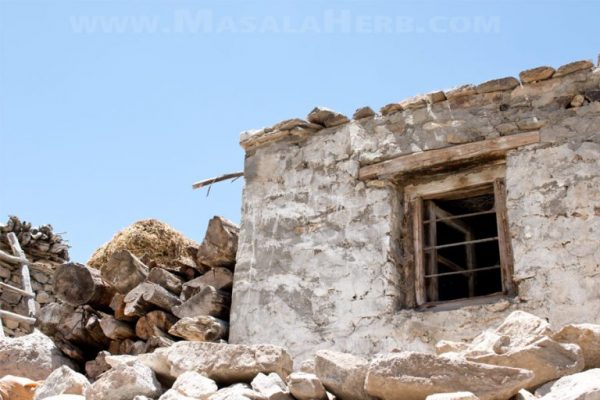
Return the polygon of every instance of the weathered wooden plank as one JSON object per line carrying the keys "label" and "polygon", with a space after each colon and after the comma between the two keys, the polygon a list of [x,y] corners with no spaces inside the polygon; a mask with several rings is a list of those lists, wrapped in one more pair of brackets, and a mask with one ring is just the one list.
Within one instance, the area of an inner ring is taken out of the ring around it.
{"label": "weathered wooden plank", "polygon": [[504,155],[509,150],[530,144],[539,143],[540,137],[538,130],[524,133],[507,136],[470,143],[405,155],[360,168],[359,173],[359,179],[363,180],[376,179],[386,179],[411,172],[480,159],[499,157]]}
{"label": "weathered wooden plank", "polygon": [[494,182],[495,206],[497,211],[496,213],[498,234],[498,238],[502,276],[503,293],[510,295],[516,294],[515,286],[512,278],[514,269],[513,264],[513,254],[511,242],[511,237],[509,229],[506,201],[506,187],[503,179],[496,179]]}
{"label": "weathered wooden plank", "polygon": [[36,319],[31,317],[26,317],[15,313],[0,309],[0,317],[4,317],[19,322],[25,323],[30,325],[34,325],[36,321]]}
{"label": "weathered wooden plank", "polygon": [[[22,259],[26,259],[26,256],[20,245],[16,235],[12,232],[7,234],[7,238],[12,251],[14,255]],[[27,293],[33,293],[30,277],[29,269],[27,264],[28,263],[24,262],[20,264],[21,266],[21,277],[23,288]],[[35,306],[35,302],[33,298],[28,296],[26,302],[27,306],[28,316],[35,318],[36,312]]]}
{"label": "weathered wooden plank", "polygon": [[[480,188],[490,193],[494,190],[492,187],[494,180],[504,178],[506,173],[506,168],[505,164],[495,164],[497,165],[488,166],[484,168],[477,168],[462,172],[454,173],[443,178],[429,182],[405,186],[405,194],[410,200],[420,196],[424,199],[429,199],[433,198],[438,199],[442,198],[447,199],[450,194],[454,194],[458,190],[467,190],[471,188]],[[460,197],[466,197],[466,193],[462,193]]]}
{"label": "weathered wooden plank", "polygon": [[28,292],[19,288],[0,282],[0,289],[11,291],[20,294],[21,296],[34,298],[35,294],[31,292]]}
{"label": "weathered wooden plank", "polygon": [[415,260],[415,293],[417,305],[423,305],[426,301],[425,283],[424,258],[423,245],[424,241],[423,218],[423,202],[422,198],[416,198],[413,204],[412,214],[413,224],[413,237]]}
{"label": "weathered wooden plank", "polygon": [[439,280],[437,276],[435,276],[438,272],[438,254],[435,248],[437,244],[437,223],[435,222],[437,214],[436,213],[437,209],[443,211],[438,207],[437,207],[433,201],[428,201],[428,218],[429,222],[428,229],[429,245],[434,247],[428,254],[428,266],[427,275],[434,275],[429,280],[427,287],[427,294],[428,301],[437,301],[439,297]]}

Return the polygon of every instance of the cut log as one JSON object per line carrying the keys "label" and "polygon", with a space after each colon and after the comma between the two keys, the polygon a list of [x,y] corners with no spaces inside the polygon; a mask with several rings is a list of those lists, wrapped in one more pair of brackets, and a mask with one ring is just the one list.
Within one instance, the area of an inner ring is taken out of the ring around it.
{"label": "cut log", "polygon": [[143,295],[146,290],[148,285],[153,285],[150,283],[145,282],[140,284],[127,293],[124,298],[125,306],[123,312],[126,317],[130,317],[143,316],[147,312],[153,309],[155,307],[153,305],[144,300]]}
{"label": "cut log", "polygon": [[116,293],[110,303],[110,307],[114,312],[114,316],[117,320],[124,321],[128,322],[135,321],[136,317],[126,316],[125,313],[125,305],[126,307],[125,299],[125,295],[118,293]]}
{"label": "cut log", "polygon": [[161,310],[156,310],[148,313],[138,320],[135,327],[135,333],[140,339],[146,340],[153,336],[163,336],[168,337],[164,333],[168,332],[171,327],[177,322],[177,318],[171,314]]}
{"label": "cut log", "polygon": [[186,299],[190,298],[192,296],[205,286],[212,286],[219,290],[229,290],[232,288],[233,278],[233,274],[228,268],[218,267],[210,270],[203,275],[187,282],[183,284],[183,286],[181,298]]}
{"label": "cut log", "polygon": [[148,267],[141,262],[137,257],[127,250],[121,250],[112,254],[107,264],[102,268],[101,273],[104,280],[109,283],[120,293],[127,293],[147,278],[149,272]]}
{"label": "cut log", "polygon": [[160,308],[164,310],[171,311],[173,307],[175,307],[181,304],[181,300],[177,297],[162,287],[154,283],[146,282],[144,288],[143,296],[143,300]]}
{"label": "cut log", "polygon": [[114,289],[106,282],[102,278],[98,271],[77,263],[67,263],[58,266],[54,276],[54,292],[57,297],[67,303],[75,306],[88,304],[94,307],[105,308],[109,306],[111,300],[114,295]]}
{"label": "cut log", "polygon": [[196,264],[203,264],[212,267],[227,267],[233,269],[235,262],[238,243],[239,227],[232,222],[224,218],[216,216],[212,218],[209,222],[205,237],[197,252]]}
{"label": "cut log", "polygon": [[168,271],[161,268],[152,268],[147,278],[147,281],[157,284],[175,294],[178,295],[182,292],[183,279]]}
{"label": "cut log", "polygon": [[91,348],[102,348],[108,344],[107,338],[96,330],[100,326],[95,326],[97,315],[91,314],[89,310],[82,307],[77,307],[74,311],[63,318],[56,328],[58,336],[78,347]]}
{"label": "cut log", "polygon": [[103,332],[105,336],[111,339],[115,340],[119,340],[131,338],[135,337],[136,333],[131,325],[125,322],[118,320],[111,315],[105,314],[100,320],[100,325]]}
{"label": "cut log", "polygon": [[228,333],[228,323],[217,318],[209,316],[199,316],[195,317],[187,317],[180,320],[171,327],[168,332],[173,335],[191,341],[211,341],[215,342],[226,338]]}
{"label": "cut log", "polygon": [[205,286],[196,294],[172,310],[173,314],[180,318],[191,317],[202,315],[208,315],[223,318],[228,316],[231,298],[231,296],[227,293],[216,289],[210,286]]}
{"label": "cut log", "polygon": [[143,263],[149,267],[150,269],[159,268],[166,270],[175,274],[181,276],[186,280],[193,279],[196,274],[196,271],[200,271],[202,273],[209,269],[208,267],[196,265],[195,268],[178,263],[168,264],[160,263],[153,260],[147,255],[143,255],[140,259]]}

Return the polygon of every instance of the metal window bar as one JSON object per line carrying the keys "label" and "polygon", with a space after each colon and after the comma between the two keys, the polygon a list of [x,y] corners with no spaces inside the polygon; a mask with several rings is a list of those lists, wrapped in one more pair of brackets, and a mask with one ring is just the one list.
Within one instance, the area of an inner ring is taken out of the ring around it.
{"label": "metal window bar", "polygon": [[423,221],[423,224],[428,224],[432,222],[436,222],[445,221],[476,216],[490,214],[496,213],[496,209],[492,208],[491,210],[482,211],[464,214],[449,216],[451,217],[436,218],[435,221],[427,220]]}
{"label": "metal window bar", "polygon": [[443,276],[462,274],[472,274],[481,271],[491,270],[496,269],[500,269],[500,265],[496,265],[494,266],[481,268],[468,270],[458,271],[449,272],[436,274],[426,275],[425,274],[425,278],[433,278]]}
{"label": "metal window bar", "polygon": [[427,247],[422,250],[427,251],[428,251],[452,247],[469,244],[484,243],[484,242],[497,241],[498,237],[496,236],[494,237],[486,238],[482,239],[470,240],[466,241],[447,244]]}

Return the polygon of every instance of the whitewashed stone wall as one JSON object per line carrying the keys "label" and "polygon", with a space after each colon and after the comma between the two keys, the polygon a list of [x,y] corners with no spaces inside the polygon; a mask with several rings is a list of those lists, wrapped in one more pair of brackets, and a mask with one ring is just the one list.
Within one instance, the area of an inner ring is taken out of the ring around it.
{"label": "whitewashed stone wall", "polygon": [[[515,79],[504,79],[418,97],[384,107],[380,116],[362,108],[351,121],[332,113],[336,126],[323,128],[314,122],[332,125],[309,114],[309,122],[299,120],[285,121],[273,127],[242,135],[242,145],[246,148],[245,179],[241,232],[234,282],[230,342],[257,343],[268,342],[288,347],[297,361],[307,358],[317,349],[327,348],[365,355],[394,348],[429,350],[438,339],[469,339],[487,327],[496,324],[515,308],[532,311],[558,325],[570,322],[600,322],[600,70],[582,62],[560,67],[551,79],[533,83],[519,84]],[[404,282],[400,230],[402,211],[401,188],[385,181],[360,181],[357,174],[361,166],[399,155],[512,134],[529,130],[540,130],[542,143],[510,152],[507,157],[507,181],[509,220],[515,259],[515,275],[519,297],[450,311],[418,312],[402,307],[410,282]]]}

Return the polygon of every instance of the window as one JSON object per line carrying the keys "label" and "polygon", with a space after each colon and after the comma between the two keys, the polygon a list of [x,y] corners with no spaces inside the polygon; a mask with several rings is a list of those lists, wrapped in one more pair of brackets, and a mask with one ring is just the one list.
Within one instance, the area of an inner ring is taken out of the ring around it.
{"label": "window", "polygon": [[480,300],[500,295],[512,295],[515,291],[512,275],[512,255],[506,213],[506,199],[504,181],[504,165],[496,165],[483,170],[463,172],[422,184],[407,186],[406,192],[412,226],[412,241],[414,258],[415,298],[417,306],[431,307],[441,303],[469,300]]}

